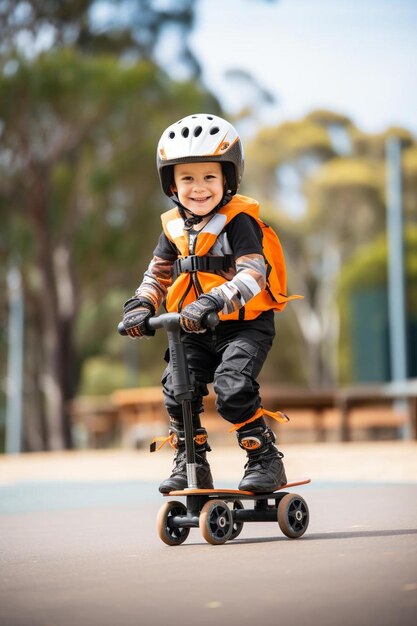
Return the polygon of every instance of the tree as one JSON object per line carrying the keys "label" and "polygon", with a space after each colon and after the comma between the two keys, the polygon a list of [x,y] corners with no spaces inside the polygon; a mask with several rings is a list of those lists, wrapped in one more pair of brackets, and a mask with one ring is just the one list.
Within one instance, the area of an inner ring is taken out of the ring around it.
{"label": "tree", "polygon": [[98,0],[4,0],[0,4],[0,53],[6,61],[11,53],[18,52],[33,58],[40,52],[70,46],[85,54],[112,54],[132,60],[155,60],[158,47],[167,30],[176,33],[176,45],[171,51],[171,60],[176,57],[186,70],[190,77],[199,77],[200,67],[188,44],[188,35],[194,23],[195,0],[178,0],[166,3],[162,7],[149,0],[109,0],[104,3]]}
{"label": "tree", "polygon": [[[42,56],[34,62],[21,60],[15,72],[0,78],[0,123],[2,130],[2,146],[0,156],[0,218],[3,225],[0,242],[3,257],[18,253],[23,267],[29,326],[28,345],[32,346],[29,368],[37,381],[31,386],[41,388],[45,406],[47,447],[54,449],[72,445],[68,405],[76,390],[74,330],[80,310],[92,302],[98,310],[108,291],[116,286],[121,290],[132,288],[133,278],[126,275],[126,267],[140,276],[159,228],[157,220],[148,217],[161,211],[154,191],[159,187],[154,166],[155,145],[161,131],[176,117],[200,109],[217,110],[217,105],[211,96],[189,83],[176,84],[149,61],[127,67],[108,57],[81,57],[68,50]],[[99,324],[90,341],[102,341]],[[42,408],[37,411],[38,420],[43,413]]]}
{"label": "tree", "polygon": [[[385,144],[388,136],[394,135],[400,138],[404,155],[404,193],[405,211],[408,221],[415,220],[415,188],[417,177],[415,143],[410,133],[403,129],[390,129],[378,136],[366,135],[355,128],[347,117],[322,110],[310,113],[304,120],[284,123],[272,129],[262,129],[249,149],[249,191],[262,198],[270,219],[281,233],[286,246],[291,291],[303,294],[305,299],[295,303],[290,309],[299,322],[299,331],[305,343],[309,365],[306,378],[310,385],[330,384],[338,380],[338,353],[340,317],[335,295],[337,289],[340,271],[357,249],[370,242],[385,229]],[[299,369],[304,365],[300,360]],[[298,203],[294,205],[294,196]]]}

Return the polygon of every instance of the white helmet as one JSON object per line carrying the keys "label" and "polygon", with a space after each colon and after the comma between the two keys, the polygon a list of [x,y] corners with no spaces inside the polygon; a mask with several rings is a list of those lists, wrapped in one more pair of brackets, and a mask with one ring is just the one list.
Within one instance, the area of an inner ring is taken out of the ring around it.
{"label": "white helmet", "polygon": [[160,138],[157,149],[157,166],[162,188],[165,194],[170,198],[173,194],[171,187],[174,181],[173,174],[173,165],[188,162],[217,162],[221,163],[227,181],[227,185],[232,195],[236,193],[242,177],[244,165],[243,147],[237,131],[229,122],[217,116],[209,114],[194,114],[186,117],[173,124],[166,129]]}

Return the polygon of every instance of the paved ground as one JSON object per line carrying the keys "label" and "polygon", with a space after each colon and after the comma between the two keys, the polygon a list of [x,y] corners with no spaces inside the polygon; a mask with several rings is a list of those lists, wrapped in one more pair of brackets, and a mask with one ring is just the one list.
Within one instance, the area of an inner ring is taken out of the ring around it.
{"label": "paved ground", "polygon": [[[285,454],[285,464],[288,476],[310,476],[313,481],[380,481],[389,482],[406,481],[417,482],[417,442],[396,441],[394,442],[371,442],[304,444],[287,444],[283,450]],[[15,483],[29,480],[50,481],[116,481],[125,480],[157,482],[165,477],[171,463],[172,452],[167,445],[157,453],[151,454],[144,450],[108,450],[56,453],[38,453],[5,457],[0,455],[0,484]],[[215,482],[240,481],[244,462],[244,453],[236,446],[217,446],[209,455]]]}
{"label": "paved ground", "polygon": [[[306,535],[298,541],[285,538],[275,523],[246,524],[240,537],[222,547],[205,544],[196,528],[182,546],[170,548],[161,543],[155,531],[155,516],[163,500],[155,488],[170,466],[170,452],[157,453],[114,451],[37,455],[0,459],[0,626],[112,626],[218,624],[245,625],[262,624],[379,626],[416,624],[417,607],[417,443],[286,445],[286,464],[288,476],[311,475],[313,483],[296,489],[308,502],[312,519]],[[242,451],[234,448],[219,448],[209,455],[218,486],[234,487],[242,472]]]}

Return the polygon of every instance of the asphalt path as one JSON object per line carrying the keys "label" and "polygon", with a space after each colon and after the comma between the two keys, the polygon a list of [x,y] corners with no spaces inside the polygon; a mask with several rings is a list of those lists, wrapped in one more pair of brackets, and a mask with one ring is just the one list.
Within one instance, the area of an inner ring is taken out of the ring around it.
{"label": "asphalt path", "polygon": [[317,482],[292,489],[307,500],[310,511],[310,525],[302,539],[286,539],[276,523],[247,523],[238,538],[221,546],[211,546],[204,541],[198,529],[192,529],[186,543],[172,548],[161,542],[155,530],[155,520],[158,509],[166,500],[157,493],[157,483],[133,481],[25,481],[0,486],[0,626],[94,626],[211,625],[270,626],[280,624],[334,626],[413,625],[417,623],[417,483]]}

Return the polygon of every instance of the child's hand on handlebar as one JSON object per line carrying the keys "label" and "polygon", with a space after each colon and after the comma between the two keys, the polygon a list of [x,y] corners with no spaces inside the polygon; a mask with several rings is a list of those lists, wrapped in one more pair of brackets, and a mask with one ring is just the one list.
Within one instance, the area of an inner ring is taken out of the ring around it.
{"label": "child's hand on handlebar", "polygon": [[203,333],[207,330],[204,324],[204,319],[208,313],[213,311],[217,313],[223,308],[223,301],[221,297],[213,294],[203,294],[195,301],[187,305],[180,313],[180,325],[185,332],[194,333]]}
{"label": "child's hand on handlebar", "polygon": [[146,323],[149,318],[155,315],[155,309],[152,303],[143,299],[134,298],[128,300],[124,305],[123,325],[128,335],[132,338],[140,338],[144,336],[153,336],[156,332],[150,329],[149,329]]}

